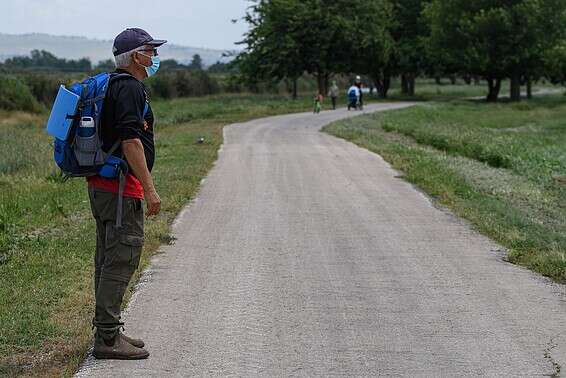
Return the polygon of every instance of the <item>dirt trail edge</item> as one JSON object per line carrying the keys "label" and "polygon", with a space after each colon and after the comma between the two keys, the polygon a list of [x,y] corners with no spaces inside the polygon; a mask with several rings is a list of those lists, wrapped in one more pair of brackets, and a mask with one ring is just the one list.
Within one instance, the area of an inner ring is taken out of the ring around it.
{"label": "dirt trail edge", "polygon": [[[566,367],[566,289],[523,269],[503,261],[497,245],[448,212],[435,207],[428,198],[399,177],[380,156],[318,131],[324,124],[361,113],[340,110],[316,115],[306,113],[274,117],[225,127],[225,143],[218,161],[203,184],[198,199],[181,213],[172,231],[177,240],[154,258],[125,314],[127,334],[145,339],[151,357],[143,361],[97,361],[87,358],[78,377],[251,376],[375,376],[379,375],[430,376],[549,376]],[[400,103],[369,105],[364,112],[382,111],[412,105]]]}

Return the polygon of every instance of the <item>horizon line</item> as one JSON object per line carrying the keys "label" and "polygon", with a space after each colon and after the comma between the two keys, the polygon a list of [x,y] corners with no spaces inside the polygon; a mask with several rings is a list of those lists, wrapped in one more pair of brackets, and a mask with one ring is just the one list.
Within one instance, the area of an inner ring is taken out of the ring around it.
{"label": "horizon line", "polygon": [[[0,31],[0,35],[19,36],[44,35],[44,36],[55,37],[84,39],[92,41],[103,42],[108,42],[112,43],[112,39],[104,39],[95,37],[91,37],[75,35],[69,35],[53,34],[41,32],[12,33]],[[236,48],[231,49],[225,48],[220,48],[191,46],[175,43],[169,43],[165,46],[172,46],[205,50],[228,52],[240,51]]]}

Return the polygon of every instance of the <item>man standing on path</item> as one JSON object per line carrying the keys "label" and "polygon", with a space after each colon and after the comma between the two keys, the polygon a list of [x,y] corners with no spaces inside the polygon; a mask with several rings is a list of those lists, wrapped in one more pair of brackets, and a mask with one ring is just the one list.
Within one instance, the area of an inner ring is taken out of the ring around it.
{"label": "man standing on path", "polygon": [[142,81],[156,73],[159,67],[159,59],[156,48],[164,44],[166,40],[155,40],[143,29],[131,28],[119,33],[114,42],[113,51],[117,68],[116,73],[123,74],[110,81],[105,100],[101,117],[103,148],[107,152],[116,144],[113,155],[125,158],[130,172],[126,176],[123,198],[122,217],[122,227],[116,226],[119,187],[118,180],[111,180],[96,176],[88,178],[89,194],[92,212],[96,222],[97,235],[95,261],[95,292],[96,304],[93,325],[96,329],[93,354],[96,358],[115,359],[146,359],[150,354],[145,350],[143,341],[130,338],[121,333],[123,326],[120,315],[123,297],[131,277],[139,264],[144,238],[144,220],[143,199],[147,204],[147,216],[157,215],[160,211],[161,201],[157,193],[151,176],[155,155],[153,128],[155,119]]}

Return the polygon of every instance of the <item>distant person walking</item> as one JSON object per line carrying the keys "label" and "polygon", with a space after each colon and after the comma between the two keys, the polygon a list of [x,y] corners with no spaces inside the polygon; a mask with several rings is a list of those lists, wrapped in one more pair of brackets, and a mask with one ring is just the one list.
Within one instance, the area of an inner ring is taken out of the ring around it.
{"label": "distant person walking", "polygon": [[331,98],[333,110],[336,110],[337,100],[337,99],[339,95],[339,87],[337,86],[336,81],[332,81],[332,84],[329,90],[328,96]]}
{"label": "distant person walking", "polygon": [[[160,213],[161,201],[154,185],[151,173],[155,156],[154,133],[154,117],[143,81],[157,72],[160,62],[156,48],[164,44],[166,40],[154,40],[144,29],[132,28],[122,32],[114,39],[113,52],[118,73],[125,74],[109,83],[101,117],[102,149],[126,160],[129,170],[123,188],[119,188],[118,180],[107,179],[100,176],[88,177],[88,184],[91,209],[96,222],[96,244],[94,284],[96,304],[93,325],[96,329],[93,354],[95,358],[110,359],[143,359],[149,356],[143,341],[130,338],[122,334],[123,324],[120,314],[123,297],[134,271],[138,268],[144,240],[144,219],[143,200],[147,205],[147,217]],[[123,189],[123,208],[117,210],[119,194]],[[116,220],[121,217],[121,228]]]}

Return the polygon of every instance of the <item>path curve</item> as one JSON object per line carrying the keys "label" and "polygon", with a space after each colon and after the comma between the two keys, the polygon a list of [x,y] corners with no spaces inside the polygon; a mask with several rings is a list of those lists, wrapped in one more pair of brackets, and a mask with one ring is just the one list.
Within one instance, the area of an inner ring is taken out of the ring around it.
{"label": "path curve", "polygon": [[[178,241],[155,257],[126,313],[127,333],[144,339],[152,356],[144,361],[96,361],[89,357],[79,372],[79,377],[251,376],[472,376],[537,376],[554,374],[560,364],[566,369],[566,290],[528,271],[502,261],[500,247],[446,211],[436,208],[428,198],[404,181],[379,156],[318,131],[329,122],[358,114],[341,110],[316,115],[307,113],[273,117],[225,127],[225,142],[219,160],[204,183],[197,200],[181,213],[172,231]],[[381,104],[367,106],[366,113],[397,108],[411,104]]]}

